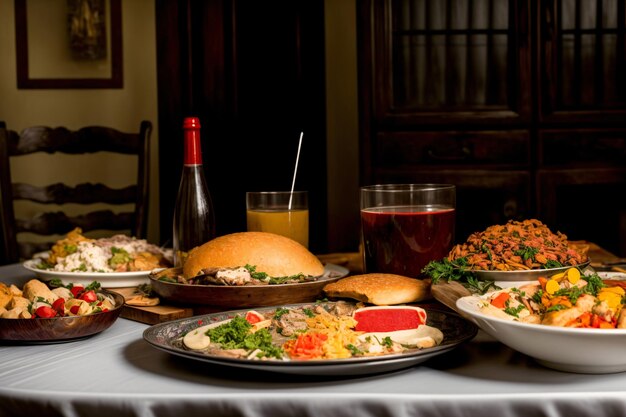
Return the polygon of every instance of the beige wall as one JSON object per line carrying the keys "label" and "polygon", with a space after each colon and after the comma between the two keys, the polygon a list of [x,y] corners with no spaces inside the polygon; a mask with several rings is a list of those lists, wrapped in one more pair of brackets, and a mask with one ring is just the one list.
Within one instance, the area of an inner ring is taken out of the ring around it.
{"label": "beige wall", "polygon": [[[158,219],[159,212],[158,199],[158,135],[154,0],[122,0],[122,22],[124,89],[17,89],[15,53],[14,0],[0,0],[0,49],[3,58],[0,63],[0,120],[4,120],[10,129],[19,131],[30,125],[65,126],[69,128],[77,128],[88,125],[104,125],[127,131],[137,131],[141,120],[150,120],[153,124],[151,143],[151,187],[148,240],[159,242]],[[68,156],[63,162],[53,167],[66,172],[57,175],[59,180],[75,183],[90,181],[103,176],[118,186],[124,186],[135,178],[136,172],[130,157],[121,157],[104,165],[98,157],[79,166],[75,157]],[[50,178],[39,179],[38,175],[42,173],[41,168],[53,164],[47,155],[32,155],[12,166],[16,173],[14,180],[44,181]],[[29,215],[37,210],[35,205],[24,204],[15,208]],[[55,1],[61,8],[66,4],[65,0],[28,0],[45,3],[47,8]],[[58,22],[61,15],[54,24],[50,23],[50,34],[62,29]],[[89,168],[90,174],[75,175],[81,167]],[[80,212],[81,207],[72,207],[76,212]]]}

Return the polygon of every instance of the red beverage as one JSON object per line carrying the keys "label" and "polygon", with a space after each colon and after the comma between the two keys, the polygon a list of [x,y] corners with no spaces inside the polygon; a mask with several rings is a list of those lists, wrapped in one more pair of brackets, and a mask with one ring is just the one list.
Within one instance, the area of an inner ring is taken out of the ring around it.
{"label": "red beverage", "polygon": [[392,273],[412,277],[418,277],[422,275],[421,271],[431,260],[439,260],[448,255],[454,241],[455,225],[455,208],[443,206],[391,206],[389,207],[375,207],[361,210],[362,238],[364,249],[364,264],[366,273],[377,272]]}

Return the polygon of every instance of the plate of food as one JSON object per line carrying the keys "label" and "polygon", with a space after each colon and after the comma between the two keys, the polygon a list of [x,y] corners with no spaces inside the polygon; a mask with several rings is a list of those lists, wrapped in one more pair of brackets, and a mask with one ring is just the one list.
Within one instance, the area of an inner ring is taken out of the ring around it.
{"label": "plate of food", "polygon": [[248,310],[244,309],[193,317],[155,325],[145,330],[143,334],[144,339],[157,349],[193,360],[232,367],[289,374],[342,376],[371,374],[407,368],[449,351],[474,337],[477,331],[475,326],[454,313],[411,306],[370,306],[344,301],[303,303]]}
{"label": "plate of food", "polygon": [[590,261],[585,248],[568,241],[567,236],[559,232],[554,233],[539,220],[531,219],[522,221],[510,221],[503,225],[492,225],[483,231],[474,233],[463,243],[454,246],[447,257],[442,260],[429,263],[424,272],[431,277],[434,283],[440,279],[455,280],[464,280],[469,277],[492,281],[530,281],[560,273],[574,266],[582,271],[589,265]]}
{"label": "plate of food", "polygon": [[120,234],[106,238],[93,239],[83,236],[81,229],[77,228],[72,231],[64,238],[55,243],[50,251],[24,262],[23,266],[44,281],[59,280],[64,284],[76,283],[88,286],[92,281],[98,281],[104,288],[115,288],[130,287],[148,283],[150,272],[155,269],[171,266],[171,251],[165,250],[144,240]]}
{"label": "plate of food", "polygon": [[177,303],[232,308],[267,306],[313,301],[323,294],[323,286],[347,275],[349,270],[338,265],[324,264],[304,246],[293,240],[276,234],[261,232],[239,232],[218,237],[190,251],[183,267],[171,268],[153,271],[149,276],[151,288],[160,298]]}
{"label": "plate of food", "polygon": [[0,284],[0,341],[23,344],[44,344],[70,342],[93,336],[109,328],[119,318],[125,299],[119,294],[101,289],[99,282],[93,282],[88,285],[74,285],[51,287],[36,278],[25,283],[22,288],[12,285]]}
{"label": "plate of food", "polygon": [[609,285],[597,273],[581,274],[578,268],[570,268],[564,273],[534,281],[513,285],[482,295],[473,295],[460,298],[455,304],[461,315],[474,322],[483,330],[507,346],[532,357],[546,367],[568,372],[598,374],[626,371],[626,357],[623,353],[626,342],[626,311],[622,302],[626,293],[621,285]]}

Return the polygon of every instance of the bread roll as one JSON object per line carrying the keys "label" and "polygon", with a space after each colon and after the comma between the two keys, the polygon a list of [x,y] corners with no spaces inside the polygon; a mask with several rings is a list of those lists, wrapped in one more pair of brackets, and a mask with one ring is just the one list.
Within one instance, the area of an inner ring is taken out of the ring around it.
{"label": "bread roll", "polygon": [[422,301],[431,298],[430,287],[430,280],[421,280],[394,274],[378,273],[372,273],[368,274],[356,275],[341,279],[333,283],[328,284],[322,289],[329,297],[350,298],[360,301],[377,305],[392,305]]}
{"label": "bread roll", "polygon": [[60,297],[52,292],[45,283],[36,279],[32,279],[25,284],[23,288],[23,297],[31,301],[36,301],[38,296],[51,303]]}
{"label": "bread roll", "polygon": [[256,272],[265,272],[271,277],[281,277],[302,274],[310,276],[321,276],[324,272],[324,267],[320,260],[305,247],[294,240],[280,235],[263,232],[239,232],[218,237],[202,245],[191,250],[183,267],[183,276],[189,279],[201,274],[203,270],[207,269],[243,267],[247,265],[256,266]]}

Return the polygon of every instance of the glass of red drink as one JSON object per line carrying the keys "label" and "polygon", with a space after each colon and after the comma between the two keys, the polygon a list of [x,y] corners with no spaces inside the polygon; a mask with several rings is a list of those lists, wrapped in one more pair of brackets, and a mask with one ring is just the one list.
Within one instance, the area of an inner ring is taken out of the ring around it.
{"label": "glass of red drink", "polygon": [[418,278],[422,276],[422,270],[431,260],[439,260],[447,256],[454,242],[455,228],[456,186],[448,184],[384,184],[361,187],[360,194],[361,220],[361,241],[363,245],[364,267],[367,273],[376,272],[391,273]]}

